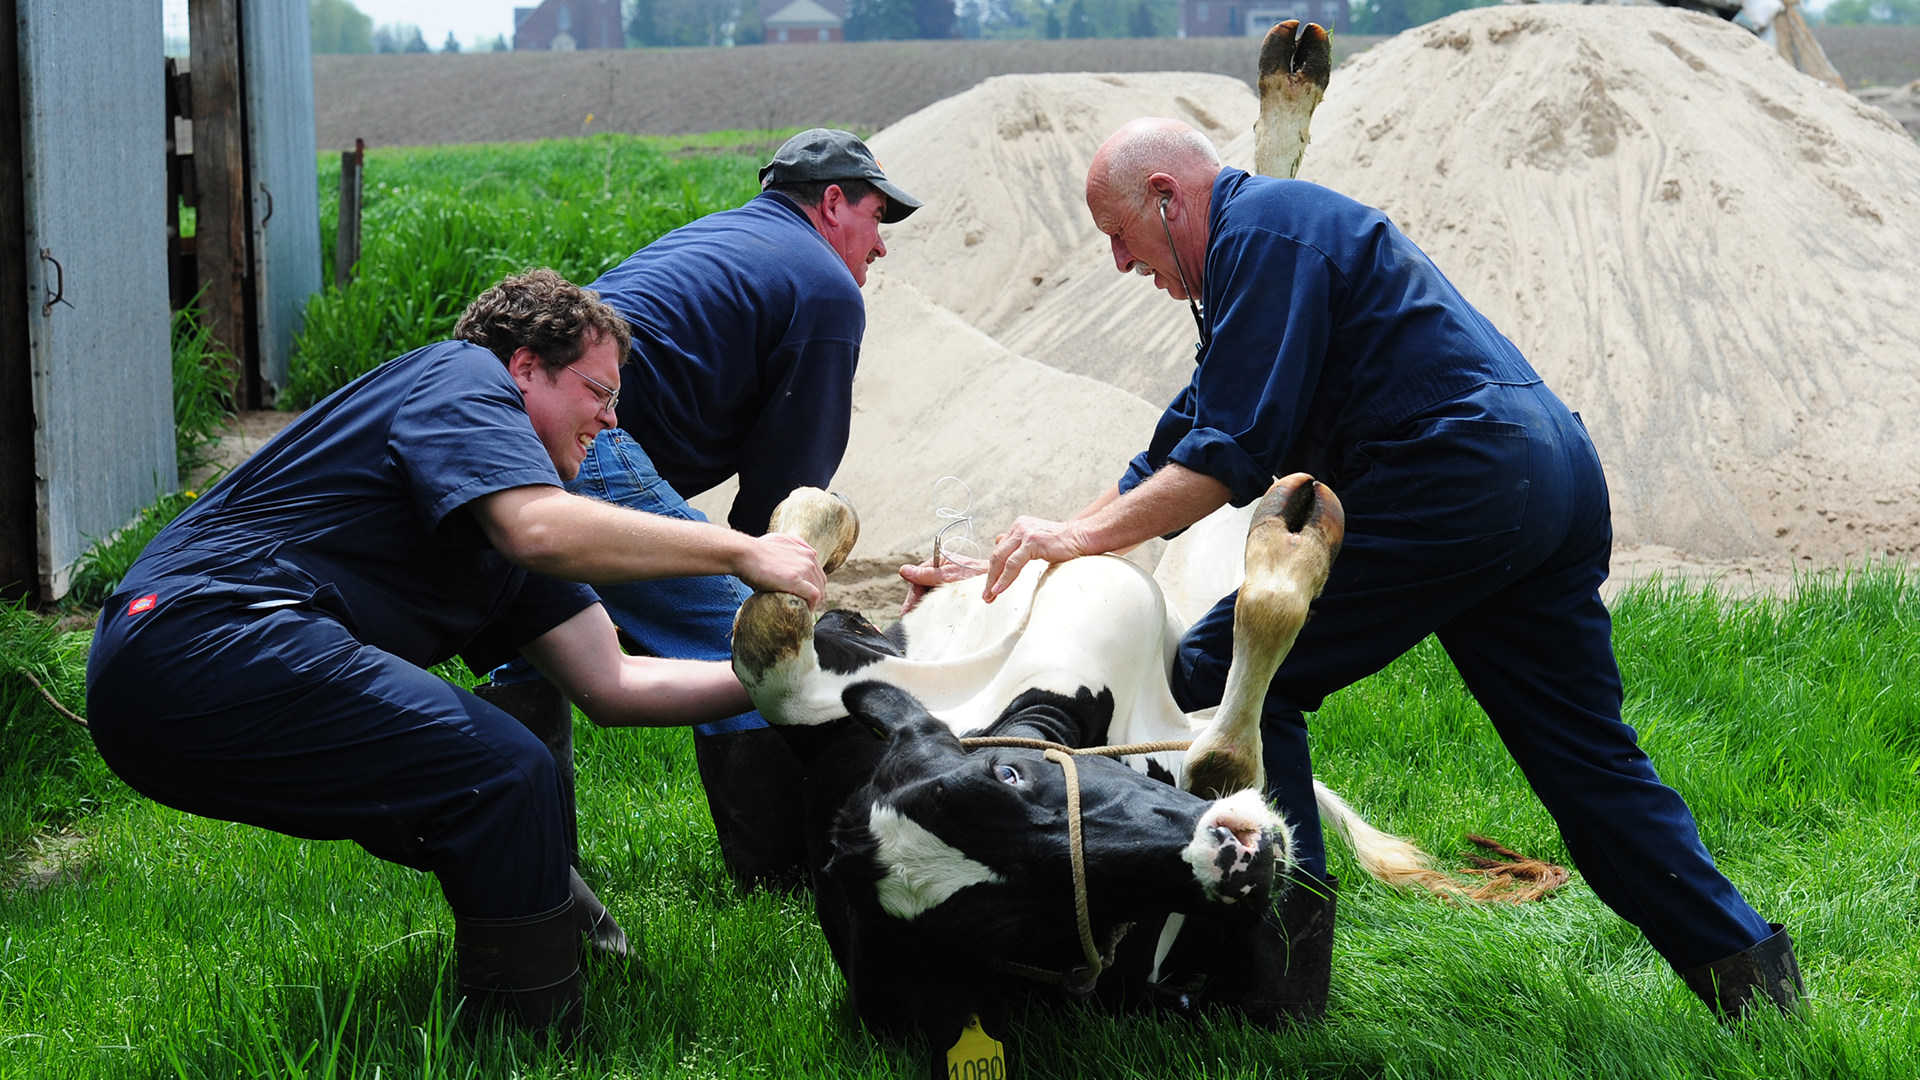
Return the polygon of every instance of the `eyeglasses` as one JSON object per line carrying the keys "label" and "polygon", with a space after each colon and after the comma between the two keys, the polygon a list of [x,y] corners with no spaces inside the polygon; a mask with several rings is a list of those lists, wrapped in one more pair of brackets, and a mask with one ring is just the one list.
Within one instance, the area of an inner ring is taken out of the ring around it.
{"label": "eyeglasses", "polygon": [[609,387],[578,370],[572,366],[565,368],[582,378],[600,391],[604,391],[606,395],[601,407],[607,411],[617,413],[617,407],[620,395],[620,391],[614,388]]}

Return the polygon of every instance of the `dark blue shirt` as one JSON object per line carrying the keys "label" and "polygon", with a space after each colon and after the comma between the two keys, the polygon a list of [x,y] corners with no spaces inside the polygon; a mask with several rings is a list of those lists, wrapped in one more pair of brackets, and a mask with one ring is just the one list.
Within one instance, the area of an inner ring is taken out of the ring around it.
{"label": "dark blue shirt", "polygon": [[466,505],[482,495],[529,485],[559,486],[560,480],[531,423],[519,390],[499,358],[477,345],[449,341],[414,351],[380,366],[315,405],[195,503],[150,543],[119,590],[118,616],[130,597],[160,593],[151,615],[157,623],[186,581],[214,583],[195,586],[195,610],[205,613],[294,601],[332,613],[360,640],[424,667],[463,653],[478,671],[505,661],[520,647],[598,600],[589,588],[516,568],[491,547]]}
{"label": "dark blue shirt", "polygon": [[1208,335],[1191,382],[1165,410],[1147,450],[1135,458],[1119,486],[1128,491],[1169,460],[1227,484],[1235,506],[1260,497],[1275,477],[1305,471],[1338,489],[1367,459],[1354,451],[1371,441],[1393,441],[1436,415],[1492,420],[1479,388],[1541,381],[1520,352],[1469,304],[1433,264],[1383,213],[1313,183],[1255,176],[1228,167],[1218,175],[1212,190],[1203,296]]}
{"label": "dark blue shirt", "polygon": [[631,256],[592,284],[604,301],[627,318],[633,333],[633,350],[623,372],[619,424],[642,446],[663,478],[688,499],[738,474],[741,486],[728,519],[733,528],[756,535],[765,531],[773,507],[796,486],[827,486],[845,451],[851,415],[851,389],[865,324],[864,301],[849,269],[794,202],[776,193],[764,193],[742,207],[707,216],[672,232]]}

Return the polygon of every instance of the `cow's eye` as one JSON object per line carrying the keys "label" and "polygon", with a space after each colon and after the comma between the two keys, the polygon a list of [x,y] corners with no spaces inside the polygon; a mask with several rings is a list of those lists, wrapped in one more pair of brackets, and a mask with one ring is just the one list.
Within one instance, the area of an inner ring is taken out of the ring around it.
{"label": "cow's eye", "polygon": [[998,764],[995,768],[996,777],[1002,782],[1010,785],[1017,786],[1023,783],[1023,778],[1015,768],[1006,764]]}

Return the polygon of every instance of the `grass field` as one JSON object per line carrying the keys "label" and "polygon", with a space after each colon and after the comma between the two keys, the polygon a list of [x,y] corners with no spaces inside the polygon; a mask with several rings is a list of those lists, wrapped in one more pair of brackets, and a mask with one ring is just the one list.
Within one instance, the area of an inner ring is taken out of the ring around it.
{"label": "grass field", "polygon": [[[165,810],[105,777],[82,734],[9,677],[0,680],[0,748],[10,760],[0,804],[15,807],[12,824],[66,825],[66,838],[41,844],[71,861],[10,866],[0,897],[0,1076],[46,1078],[779,1077],[915,1075],[917,1047],[876,1043],[856,1027],[806,899],[737,893],[719,863],[684,731],[579,731],[584,868],[640,947],[637,965],[588,970],[588,1033],[570,1054],[518,1035],[465,1035],[451,1016],[451,919],[430,878],[379,862],[348,843],[311,843]],[[1656,585],[1633,588],[1616,603],[1616,638],[1629,689],[1627,713],[1666,779],[1690,799],[1709,847],[1763,914],[1791,926],[1814,1004],[1804,1024],[1766,1016],[1734,1030],[1715,1024],[1632,929],[1600,906],[1579,878],[1556,899],[1523,908],[1461,909],[1384,890],[1335,852],[1343,887],[1331,1016],[1312,1030],[1268,1033],[1225,1020],[1196,1025],[1145,1016],[1111,1017],[1036,996],[1008,1037],[1030,1076],[1899,1078],[1920,1076],[1920,841],[1920,580],[1901,570],[1802,579],[1792,599],[1736,601]],[[1566,860],[1555,830],[1431,640],[1385,672],[1330,700],[1313,722],[1318,772],[1379,823],[1444,854],[1461,849],[1463,832],[1489,833],[1537,856]],[[56,691],[74,702],[85,634],[37,646]],[[65,781],[49,786],[33,776],[45,762],[66,763]]]}
{"label": "grass field", "polygon": [[[670,139],[609,135],[508,146],[474,145],[368,151],[363,177],[363,240],[358,274],[345,290],[329,286],[309,302],[281,403],[302,408],[389,358],[450,336],[458,315],[478,293],[508,273],[548,265],[573,282],[587,283],[658,236],[701,215],[742,204],[757,193],[756,168],[792,131],[770,131]],[[325,262],[330,267],[338,217],[339,158],[323,156],[319,165]]]}

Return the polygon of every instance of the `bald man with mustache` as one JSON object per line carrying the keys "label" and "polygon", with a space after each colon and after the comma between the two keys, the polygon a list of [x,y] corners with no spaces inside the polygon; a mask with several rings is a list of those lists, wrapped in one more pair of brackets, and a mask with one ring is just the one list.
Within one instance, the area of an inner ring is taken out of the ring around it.
{"label": "bald man with mustache", "polygon": [[[1189,1007],[1217,1001],[1262,1021],[1318,1018],[1326,1009],[1336,900],[1315,805],[1305,714],[1435,634],[1560,828],[1573,860],[1601,899],[1640,930],[1694,992],[1722,1016],[1738,1016],[1758,1000],[1792,1011],[1804,994],[1788,933],[1762,919],[1715,866],[1680,795],[1662,783],[1621,714],[1622,685],[1599,587],[1607,575],[1612,542],[1607,485],[1587,431],[1520,354],[1383,213],[1313,183],[1256,176],[1223,165],[1208,139],[1176,120],[1137,119],[1100,146],[1086,177],[1086,203],[1121,272],[1140,273],[1192,309],[1201,334],[1195,371],[1119,481],[1067,523],[1022,516],[998,542],[987,567],[989,601],[1028,563],[1125,550],[1261,496],[1274,477],[1307,471],[1336,490],[1347,512],[1346,541],[1310,620],[1269,688],[1261,721],[1268,795],[1293,822],[1302,867],[1288,894],[1257,928],[1216,927],[1217,956],[1245,955],[1248,974],[1233,985],[1181,986],[1180,970],[1227,970],[1235,964],[1176,954],[1161,966],[1164,998]],[[1175,699],[1189,712],[1219,703],[1230,658],[1234,598],[1228,595],[1184,635],[1172,677]],[[902,569],[923,586],[963,572],[952,566]]]}

